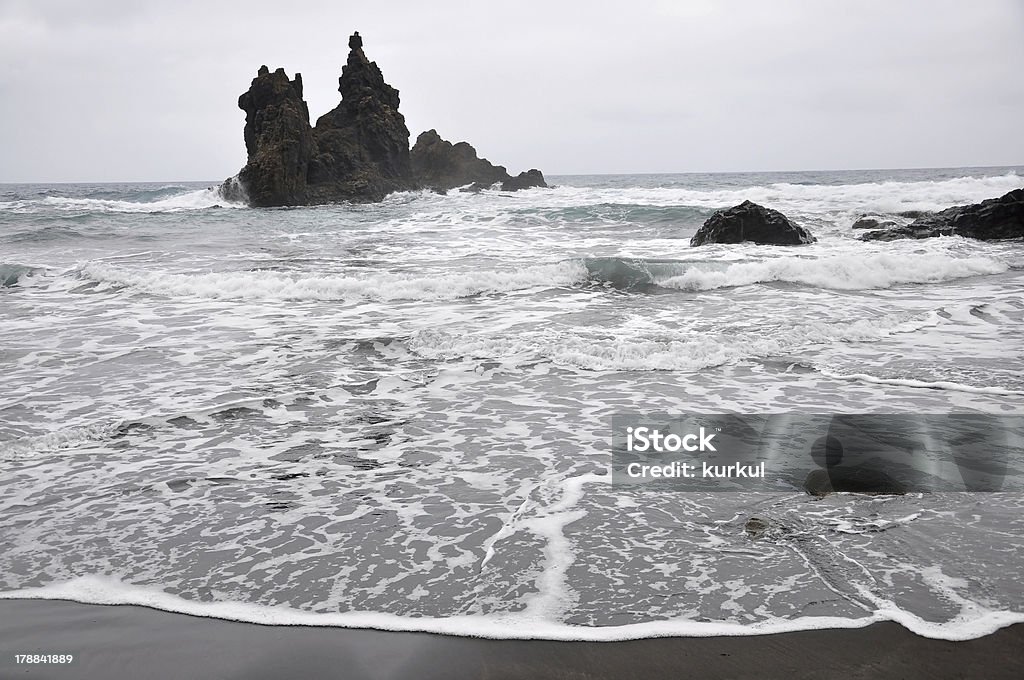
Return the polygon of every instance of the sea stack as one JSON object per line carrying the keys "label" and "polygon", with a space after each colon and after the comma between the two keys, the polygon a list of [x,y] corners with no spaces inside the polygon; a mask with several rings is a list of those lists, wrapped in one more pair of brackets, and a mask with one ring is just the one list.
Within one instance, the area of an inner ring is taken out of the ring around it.
{"label": "sea stack", "polygon": [[256,207],[290,206],[344,202],[375,202],[392,192],[428,188],[440,191],[472,183],[486,188],[498,182],[506,192],[546,184],[540,170],[532,169],[512,178],[505,169],[479,157],[468,143],[449,144],[432,130],[420,135],[415,149],[410,153],[408,129],[399,108],[399,91],[386,82],[379,67],[364,54],[362,38],[357,31],[349,38],[349,55],[339,80],[340,103],[311,126],[300,73],[290,81],[282,68],[272,72],[263,65],[247,91],[239,97],[239,107],[246,112],[245,138],[248,161],[237,176],[223,183],[221,193],[230,200],[243,200]]}
{"label": "sea stack", "polygon": [[239,96],[238,105],[246,114],[244,137],[249,160],[239,173],[237,183],[227,182],[221,193],[231,200],[247,199],[254,206],[300,205],[306,202],[307,168],[314,149],[314,145],[307,106],[303,99],[301,74],[296,74],[294,81],[289,79],[282,68],[271,73],[266,66],[262,66],[247,92]]}
{"label": "sea stack", "polygon": [[319,118],[313,131],[317,152],[311,160],[308,175],[311,203],[325,203],[349,200],[356,201],[379,201],[388,193],[415,188],[409,153],[409,132],[399,108],[400,100],[398,90],[386,83],[379,67],[365,56],[361,35],[357,32],[349,38],[350,51],[339,81],[339,92],[343,98],[336,108]]}

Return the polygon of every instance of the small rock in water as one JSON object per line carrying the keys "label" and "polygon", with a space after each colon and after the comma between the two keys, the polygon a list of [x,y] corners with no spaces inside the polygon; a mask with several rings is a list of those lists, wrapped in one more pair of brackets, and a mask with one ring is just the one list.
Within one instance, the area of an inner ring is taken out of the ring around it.
{"label": "small rock in water", "polygon": [[852,228],[855,229],[871,229],[888,228],[897,226],[896,222],[889,220],[881,220],[877,217],[862,215],[853,223]]}
{"label": "small rock in water", "polygon": [[755,516],[749,518],[746,522],[744,527],[747,534],[753,538],[759,538],[764,535],[771,525],[768,520]]}
{"label": "small rock in water", "polygon": [[758,205],[748,200],[737,206],[718,211],[709,218],[691,239],[690,246],[698,246],[710,243],[733,243],[750,242],[766,245],[795,245],[812,243],[817,240],[805,229],[793,223],[781,212]]}

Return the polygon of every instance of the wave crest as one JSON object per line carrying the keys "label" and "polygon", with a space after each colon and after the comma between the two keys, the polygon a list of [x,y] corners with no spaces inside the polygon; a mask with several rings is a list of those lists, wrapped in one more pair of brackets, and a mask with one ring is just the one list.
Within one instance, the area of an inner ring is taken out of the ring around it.
{"label": "wave crest", "polygon": [[160,295],[226,299],[326,300],[403,300],[456,299],[483,294],[509,292],[540,287],[570,286],[585,280],[588,272],[578,261],[567,262],[508,270],[498,270],[430,276],[421,276],[394,273],[357,277],[337,275],[293,275],[271,271],[220,272],[193,274],[128,269],[97,262],[86,264],[79,271],[80,275],[91,280]]}
{"label": "wave crest", "polygon": [[974,257],[958,258],[940,254],[896,254],[878,253],[863,255],[837,255],[818,258],[794,257],[779,257],[756,262],[733,263],[722,269],[691,267],[683,273],[653,281],[659,286],[684,290],[705,290],[762,283],[783,282],[837,290],[879,289],[901,284],[935,283],[954,279],[1002,273],[1009,269],[1009,265],[988,257]]}

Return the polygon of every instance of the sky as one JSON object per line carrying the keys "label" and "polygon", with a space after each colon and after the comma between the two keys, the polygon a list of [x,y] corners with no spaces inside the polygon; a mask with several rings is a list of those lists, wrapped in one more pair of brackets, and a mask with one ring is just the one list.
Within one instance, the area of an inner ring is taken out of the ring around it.
{"label": "sky", "polygon": [[1024,0],[688,0],[460,2],[308,0],[294,4],[274,1],[0,0],[0,182],[215,181],[235,174],[245,161],[244,114],[236,104],[261,64],[302,74],[312,120],[338,104],[337,79],[347,56],[347,36],[360,30],[367,55],[401,93],[401,107],[412,136],[434,127],[445,139],[470,141],[482,155],[514,172],[537,166],[547,174],[650,173],[1024,165]]}

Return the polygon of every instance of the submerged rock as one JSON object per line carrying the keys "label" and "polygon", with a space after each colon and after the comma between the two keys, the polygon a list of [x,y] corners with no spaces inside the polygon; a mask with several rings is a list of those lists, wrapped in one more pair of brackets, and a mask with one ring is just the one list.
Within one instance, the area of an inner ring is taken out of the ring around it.
{"label": "submerged rock", "polygon": [[698,246],[710,243],[735,243],[748,242],[771,245],[795,245],[811,243],[816,240],[807,230],[793,223],[781,213],[775,210],[763,207],[748,200],[737,206],[718,211],[711,216],[691,239],[690,246]]}
{"label": "submerged rock", "polygon": [[512,191],[532,187],[547,187],[541,171],[534,169],[511,178],[505,167],[493,165],[488,159],[479,158],[473,146],[463,141],[454,144],[443,139],[434,129],[420,133],[410,153],[413,172],[418,182],[430,189],[448,190],[457,187],[465,187],[467,191],[478,192],[500,182],[503,191]]}
{"label": "submerged rock", "polygon": [[745,521],[744,530],[751,538],[759,538],[767,532],[770,526],[770,522],[766,519],[754,516],[752,516]]}
{"label": "submerged rock", "polygon": [[901,217],[915,219],[927,216],[933,215],[935,212],[924,210],[909,210],[905,211],[902,211],[895,213],[896,216]]}
{"label": "submerged rock", "polygon": [[1024,189],[1016,189],[999,198],[989,199],[977,204],[952,207],[937,213],[924,215],[908,225],[871,231],[861,236],[862,240],[885,241],[908,238],[918,239],[940,236],[959,236],[983,240],[1007,239],[1024,237]]}
{"label": "submerged rock", "polygon": [[487,187],[500,182],[506,190],[545,185],[542,173],[536,169],[511,178],[505,169],[478,158],[473,148],[464,142],[453,145],[443,140],[432,130],[421,135],[413,154],[409,147],[409,132],[399,108],[399,91],[386,82],[378,66],[364,55],[362,38],[357,32],[349,38],[350,51],[339,81],[340,103],[311,126],[300,74],[290,81],[282,68],[272,73],[263,65],[247,92],[240,96],[239,105],[246,113],[245,138],[248,160],[237,176],[224,182],[219,191],[229,200],[244,201],[255,206],[284,206],[352,201],[378,201],[391,192],[426,187],[442,192],[454,187],[472,183]]}
{"label": "submerged rock", "polygon": [[889,228],[898,226],[896,222],[889,220],[885,220],[876,216],[861,215],[852,225],[852,229],[870,229]]}

